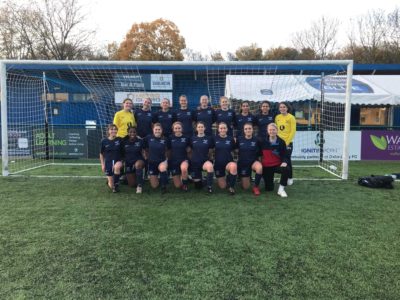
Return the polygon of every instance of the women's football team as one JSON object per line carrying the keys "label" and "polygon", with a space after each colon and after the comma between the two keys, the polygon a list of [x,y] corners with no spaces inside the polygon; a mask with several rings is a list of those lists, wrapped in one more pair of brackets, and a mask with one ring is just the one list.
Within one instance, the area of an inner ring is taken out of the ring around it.
{"label": "women's football team", "polygon": [[[261,193],[259,187],[262,178],[267,191],[274,191],[274,173],[281,174],[278,191],[278,196],[287,197],[285,186],[293,184],[293,174],[291,156],[296,128],[295,118],[290,112],[290,106],[285,102],[279,103],[279,112],[275,117],[270,110],[270,103],[266,101],[261,102],[258,116],[251,114],[249,101],[242,101],[238,115],[229,106],[229,100],[224,96],[220,98],[220,108],[215,110],[209,106],[209,98],[204,95],[200,97],[200,104],[197,110],[189,110],[187,96],[181,95],[179,99],[180,108],[175,111],[171,110],[169,99],[161,100],[161,109],[157,112],[151,112],[151,98],[144,99],[142,107],[132,114],[133,101],[128,98],[123,101],[123,109],[115,114],[113,122],[107,129],[107,137],[101,141],[100,159],[102,170],[107,177],[107,184],[113,192],[118,192],[121,173],[125,174],[128,185],[136,188],[136,193],[140,194],[143,190],[144,176],[148,176],[152,188],[160,187],[162,193],[166,193],[170,175],[175,187],[188,192],[189,177],[196,189],[206,189],[207,193],[212,193],[215,175],[219,189],[227,189],[230,195],[235,195],[235,185],[239,176],[243,189],[249,189],[252,184],[252,173],[255,177],[252,188],[253,194],[258,197]],[[216,134],[212,135],[212,125],[217,124]],[[259,129],[255,137],[255,127]],[[237,161],[233,160],[236,155]]]}

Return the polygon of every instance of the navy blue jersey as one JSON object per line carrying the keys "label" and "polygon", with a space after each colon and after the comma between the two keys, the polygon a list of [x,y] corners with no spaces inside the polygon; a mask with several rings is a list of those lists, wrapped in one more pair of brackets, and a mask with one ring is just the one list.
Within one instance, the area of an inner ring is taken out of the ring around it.
{"label": "navy blue jersey", "polygon": [[243,128],[246,123],[250,123],[254,125],[256,124],[256,117],[249,113],[246,117],[241,114],[236,115],[237,132],[236,136],[239,136],[244,135]]}
{"label": "navy blue jersey", "polygon": [[123,143],[123,156],[125,161],[127,162],[131,162],[139,160],[143,160],[142,152],[144,148],[144,142],[141,138],[136,138],[132,141],[128,140],[130,139],[125,139]]}
{"label": "navy blue jersey", "polygon": [[169,148],[171,149],[171,153],[170,160],[173,161],[177,162],[181,162],[188,159],[187,152],[187,148],[190,147],[190,138],[185,136],[179,137],[174,136],[176,135],[171,135],[169,139]]}
{"label": "navy blue jersey", "polygon": [[101,148],[100,153],[102,154],[105,161],[112,161],[117,162],[115,161],[120,161],[122,157],[122,139],[120,138],[115,138],[111,140],[107,138],[103,138],[101,142]]}
{"label": "navy blue jersey", "polygon": [[200,108],[195,111],[195,121],[197,122],[202,121],[205,125],[206,128],[205,131],[206,136],[211,136],[212,134],[212,126],[216,119],[215,116],[215,112],[212,108],[208,107],[209,108],[203,109]]}
{"label": "navy blue jersey", "polygon": [[223,122],[227,124],[228,128],[228,135],[232,136],[233,134],[233,129],[236,125],[236,114],[234,110],[230,109],[226,110],[219,109],[215,111],[216,117],[216,122],[217,124],[221,122]]}
{"label": "navy blue jersey", "polygon": [[228,136],[223,138],[218,135],[217,134],[214,138],[215,148],[215,162],[218,163],[222,162],[225,164],[231,161],[233,161],[232,150],[233,152],[236,147],[235,141],[232,136]]}
{"label": "navy blue jersey", "polygon": [[166,111],[168,112],[164,112],[161,110],[159,110],[156,114],[155,120],[161,124],[163,130],[163,134],[168,137],[172,134],[172,124],[175,122],[176,118],[175,113],[171,110]]}
{"label": "navy blue jersey", "polygon": [[191,143],[190,143],[192,150],[191,161],[195,163],[200,163],[204,162],[209,159],[208,158],[209,150],[213,148],[214,148],[214,142],[212,137],[208,136],[199,137],[194,135],[191,139]]}
{"label": "navy blue jersey", "polygon": [[266,138],[267,134],[267,125],[274,122],[274,115],[272,114],[266,114],[268,115],[262,114],[260,114],[256,116],[256,124],[258,128],[258,132],[257,136],[260,138]]}
{"label": "navy blue jersey", "polygon": [[148,161],[154,163],[159,163],[165,160],[166,160],[166,153],[168,149],[168,139],[164,137],[162,137],[158,138],[153,135],[148,135],[144,140],[144,149],[148,149]]}
{"label": "navy blue jersey", "polygon": [[142,109],[137,109],[134,114],[137,125],[137,135],[143,138],[147,136],[148,135],[152,134],[152,125],[154,122],[154,114],[151,110],[147,111],[145,111]]}
{"label": "navy blue jersey", "polygon": [[188,109],[182,110],[183,109],[179,109],[175,111],[176,117],[176,121],[177,121],[181,122],[183,126],[182,131],[183,135],[190,137],[193,135],[193,128],[194,112]]}
{"label": "navy blue jersey", "polygon": [[243,136],[239,136],[241,137],[237,137],[237,139],[236,144],[239,151],[238,152],[238,161],[239,161],[244,164],[247,163],[251,163],[257,160],[259,156],[261,156],[260,142],[259,141],[256,137],[252,137],[248,139]]}

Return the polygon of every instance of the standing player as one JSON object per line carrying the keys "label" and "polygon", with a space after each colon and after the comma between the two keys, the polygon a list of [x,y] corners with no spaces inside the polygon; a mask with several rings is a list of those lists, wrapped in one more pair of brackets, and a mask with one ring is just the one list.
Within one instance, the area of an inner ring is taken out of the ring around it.
{"label": "standing player", "polygon": [[100,158],[101,166],[102,170],[107,177],[108,185],[114,194],[119,191],[119,182],[120,172],[122,167],[121,156],[121,138],[117,137],[118,127],[113,124],[109,124],[107,130],[107,138],[102,139],[101,143]]}
{"label": "standing player", "polygon": [[180,188],[184,191],[188,191],[188,170],[189,168],[188,153],[190,150],[190,138],[183,135],[183,127],[181,122],[175,122],[172,127],[173,129],[173,134],[169,137],[170,157],[168,164],[168,167],[173,179],[174,185],[176,188]]}
{"label": "standing player", "polygon": [[142,193],[143,179],[143,171],[145,164],[143,156],[144,149],[143,144],[143,140],[137,137],[136,128],[130,127],[128,130],[128,139],[125,139],[123,143],[123,153],[125,164],[125,169],[127,181],[129,186],[132,187],[137,183],[136,192],[138,194]]}
{"label": "standing player", "polygon": [[175,114],[170,108],[170,103],[169,99],[165,98],[161,100],[161,109],[156,113],[155,118],[156,122],[160,123],[162,127],[162,129],[164,136],[169,137],[172,133],[172,124],[175,122],[176,118]]}
{"label": "standing player", "polygon": [[142,108],[135,110],[135,119],[137,122],[137,135],[142,138],[144,138],[152,133],[152,125],[154,121],[154,115],[152,111],[151,110],[151,99],[149,98],[145,98],[142,104]]}
{"label": "standing player", "polygon": [[262,161],[263,171],[263,175],[266,191],[274,191],[274,173],[281,173],[280,183],[278,191],[278,195],[282,197],[287,197],[287,194],[285,190],[285,186],[287,185],[288,177],[290,170],[288,163],[287,149],[284,140],[277,135],[278,129],[276,123],[270,123],[267,128],[268,133],[268,137],[261,141]]}
{"label": "standing player", "polygon": [[209,106],[209,100],[208,96],[204,95],[200,97],[200,104],[199,108],[195,111],[195,121],[198,122],[202,122],[204,125],[206,129],[205,130],[205,135],[208,136],[212,136],[212,126],[216,119],[215,116],[215,111],[210,107]]}
{"label": "standing player", "polygon": [[212,193],[212,188],[214,172],[213,165],[210,158],[211,154],[211,151],[214,147],[214,143],[212,137],[205,134],[206,127],[203,122],[197,122],[196,128],[197,134],[194,135],[191,140],[191,159],[190,163],[192,172],[191,173],[192,178],[196,188],[201,190],[202,186],[202,171],[207,171],[207,189],[208,193]]}
{"label": "standing player", "polygon": [[[215,151],[215,158],[214,167],[215,173],[217,180],[218,185],[221,189],[225,189],[228,185],[230,195],[235,195],[235,189],[234,189],[237,177],[237,166],[236,162],[234,162],[232,153],[235,148],[235,141],[233,137],[227,135],[228,127],[226,123],[220,122],[218,125],[218,134],[214,137]],[[227,175],[225,179],[225,177],[227,171]]]}
{"label": "standing player", "polygon": [[118,130],[117,137],[123,138],[127,138],[126,137],[128,133],[128,127],[136,127],[136,123],[135,118],[132,111],[133,105],[133,101],[129,98],[125,98],[122,103],[123,105],[123,109],[115,113],[113,121],[113,125],[114,124],[117,126]]}
{"label": "standing player", "polygon": [[180,122],[182,125],[182,133],[185,137],[189,137],[190,138],[193,134],[193,126],[194,112],[189,109],[188,106],[188,101],[186,95],[181,95],[179,98],[179,103],[180,107],[176,112],[176,120]]}
{"label": "standing player", "polygon": [[240,112],[236,117],[237,131],[236,136],[238,137],[244,135],[243,128],[245,123],[250,123],[254,125],[255,125],[256,121],[256,118],[250,112],[250,102],[246,100],[241,103],[240,108]]}
{"label": "standing player", "polygon": [[241,178],[242,186],[245,189],[249,189],[251,180],[250,179],[252,171],[256,172],[255,179],[253,189],[253,194],[259,197],[260,193],[259,187],[262,176],[262,172],[263,170],[262,165],[258,159],[260,155],[260,142],[253,134],[253,125],[250,123],[246,123],[244,126],[244,135],[237,138],[238,158],[238,173]]}
{"label": "standing player", "polygon": [[267,125],[274,122],[274,117],[270,110],[271,105],[269,101],[263,101],[260,106],[260,112],[256,117],[256,123],[258,128],[258,132],[257,136],[262,139],[266,138],[267,134]]}
{"label": "standing player", "polygon": [[226,133],[230,136],[233,136],[233,128],[235,127],[236,123],[236,114],[234,110],[229,108],[229,101],[227,97],[223,96],[221,97],[220,98],[220,109],[216,110],[215,115],[216,113],[216,123],[219,124],[220,122],[224,122],[227,125],[228,129],[228,133]]}
{"label": "standing player", "polygon": [[295,136],[296,132],[296,120],[294,116],[290,112],[290,105],[286,102],[280,102],[279,105],[279,110],[280,114],[275,117],[275,122],[278,127],[278,136],[285,141],[287,148],[288,153],[288,157],[287,161],[289,168],[289,174],[288,185],[293,185],[293,173],[291,157],[293,150],[293,140]]}
{"label": "standing player", "polygon": [[[162,194],[166,193],[167,191],[166,187],[168,182],[168,176],[167,171],[168,167],[167,160],[168,142],[167,138],[163,137],[163,130],[161,124],[155,123],[153,126],[153,134],[146,137],[144,141],[144,147],[146,151],[146,155],[148,159],[148,173],[150,176],[150,183],[152,188],[156,188],[161,184],[161,190]],[[160,180],[158,177],[159,174]]]}

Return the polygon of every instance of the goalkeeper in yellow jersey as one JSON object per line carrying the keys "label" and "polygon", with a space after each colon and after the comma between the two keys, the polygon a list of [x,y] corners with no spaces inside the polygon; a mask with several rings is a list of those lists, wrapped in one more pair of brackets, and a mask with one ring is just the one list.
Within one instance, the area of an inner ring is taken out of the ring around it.
{"label": "goalkeeper in yellow jersey", "polygon": [[290,171],[289,174],[288,185],[293,185],[293,171],[291,157],[293,149],[293,140],[295,136],[296,132],[296,120],[294,116],[290,112],[290,105],[286,102],[279,102],[279,111],[280,113],[276,115],[275,120],[276,125],[277,123],[278,129],[278,136],[285,141],[287,148],[288,162],[288,166]]}
{"label": "goalkeeper in yellow jersey", "polygon": [[118,130],[117,137],[124,138],[126,138],[128,134],[128,128],[132,127],[136,127],[136,123],[134,115],[132,111],[133,106],[133,102],[131,98],[127,98],[123,100],[123,108],[119,111],[115,113],[113,123],[114,124],[118,127]]}

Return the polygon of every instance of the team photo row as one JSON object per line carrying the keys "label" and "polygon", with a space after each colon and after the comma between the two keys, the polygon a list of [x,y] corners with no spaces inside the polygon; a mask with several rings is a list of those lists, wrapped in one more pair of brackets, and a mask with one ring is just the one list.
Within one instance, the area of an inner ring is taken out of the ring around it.
{"label": "team photo row", "polygon": [[151,189],[160,188],[163,195],[168,191],[168,184],[171,178],[174,188],[187,192],[190,188],[204,190],[209,194],[213,193],[213,185],[215,177],[218,188],[225,190],[231,195],[235,195],[235,186],[239,178],[243,190],[250,190],[256,196],[261,195],[260,184],[263,179],[265,191],[274,191],[274,173],[280,174],[278,196],[287,197],[285,186],[293,184],[293,170],[291,160],[293,141],[296,131],[296,120],[290,112],[290,105],[285,102],[279,103],[279,113],[273,114],[270,109],[271,105],[268,101],[260,102],[259,113],[254,115],[250,111],[250,101],[241,101],[239,113],[229,107],[229,98],[220,96],[219,109],[210,108],[208,95],[201,96],[198,108],[194,110],[188,109],[188,98],[183,94],[179,98],[179,109],[171,110],[169,99],[162,99],[159,112],[151,111],[151,98],[144,99],[142,107],[133,111],[133,102],[129,97],[123,101],[123,108],[115,114],[113,123],[108,126],[106,136],[101,142],[100,159],[102,170],[107,177],[107,186],[115,193],[119,191],[121,175],[130,187],[136,187],[136,194],[142,193],[144,182],[148,177]]}

